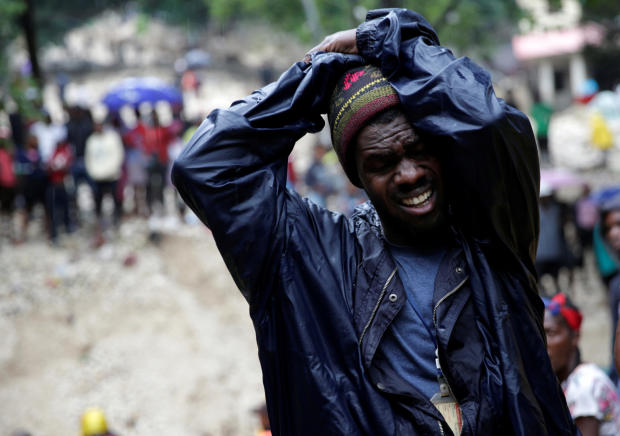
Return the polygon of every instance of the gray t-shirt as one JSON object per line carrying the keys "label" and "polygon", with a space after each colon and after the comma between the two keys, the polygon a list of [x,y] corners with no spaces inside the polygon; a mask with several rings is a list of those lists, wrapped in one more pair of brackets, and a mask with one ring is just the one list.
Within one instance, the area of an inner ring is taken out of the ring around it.
{"label": "gray t-shirt", "polygon": [[[390,244],[389,247],[398,267],[398,273],[407,293],[408,302],[403,307],[387,330],[375,357],[386,361],[393,370],[429,399],[439,390],[435,360],[435,330],[432,317],[433,309],[432,304],[435,280],[439,266],[447,250],[444,245],[427,248],[417,248],[398,246]],[[418,315],[413,307],[417,309]]]}

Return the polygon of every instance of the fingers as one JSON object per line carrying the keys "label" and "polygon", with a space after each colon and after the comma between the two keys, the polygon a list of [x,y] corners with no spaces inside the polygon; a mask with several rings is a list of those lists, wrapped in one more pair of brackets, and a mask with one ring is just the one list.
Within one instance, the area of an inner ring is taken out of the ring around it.
{"label": "fingers", "polygon": [[350,29],[345,31],[341,31],[327,36],[317,45],[308,51],[305,55],[304,62],[309,63],[311,62],[311,58],[313,54],[321,51],[328,52],[336,52],[357,54],[358,52],[356,42],[356,29]]}
{"label": "fingers", "polygon": [[334,51],[330,49],[331,39],[331,35],[329,35],[322,40],[319,44],[315,46],[306,53],[304,58],[304,62],[309,63],[311,62],[311,58],[313,54],[318,52],[321,51]]}

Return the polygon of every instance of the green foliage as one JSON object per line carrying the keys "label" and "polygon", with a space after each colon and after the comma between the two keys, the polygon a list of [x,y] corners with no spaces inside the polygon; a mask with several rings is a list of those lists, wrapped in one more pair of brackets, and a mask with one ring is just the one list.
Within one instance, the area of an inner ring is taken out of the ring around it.
{"label": "green foliage", "polygon": [[519,8],[514,0],[406,0],[397,2],[404,7],[417,11],[427,19],[436,30],[442,43],[456,51],[465,51],[483,56],[488,55],[498,44],[509,41],[517,21],[522,16]]}
{"label": "green foliage", "polygon": [[63,37],[65,33],[78,26],[82,25],[104,10],[109,9],[117,8],[127,2],[120,0],[100,0],[87,2],[78,0],[31,0],[33,8],[37,40],[39,47],[43,46],[48,43],[57,42]]}
{"label": "green foliage", "polygon": [[583,11],[583,18],[586,20],[603,21],[612,20],[616,17],[620,16],[620,9],[617,1],[613,0],[581,0]]}
{"label": "green foliage", "polygon": [[[200,26],[204,27],[208,19],[208,12],[206,4],[201,0],[190,0],[186,1],[172,0],[139,0],[134,4],[138,9],[145,14],[160,18],[170,23],[175,24],[189,26]],[[231,0],[231,5],[236,2]]]}
{"label": "green foliage", "polygon": [[19,28],[17,25],[17,20],[23,13],[25,9],[25,2],[22,0],[0,0],[0,87],[7,76],[7,61],[8,55],[6,51],[10,43],[19,33]]}
{"label": "green foliage", "polygon": [[[521,14],[514,0],[329,0],[314,0],[319,16],[321,28],[328,33],[357,26],[360,22],[353,17],[353,11],[360,6],[367,10],[384,7],[406,7],[420,12],[436,28],[443,43],[458,50],[475,48],[480,54],[486,54],[499,42],[509,40],[511,30]],[[308,40],[311,36],[303,10],[301,0],[204,0],[209,9],[212,18],[225,27],[236,20],[261,18],[284,30],[293,32],[305,42],[319,42]]]}
{"label": "green foliage", "polygon": [[[144,26],[148,25],[149,18],[155,16],[172,23],[201,30],[209,23],[215,24],[224,31],[233,23],[244,20],[255,20],[264,21],[281,30],[290,32],[309,44],[317,43],[320,38],[317,32],[329,33],[357,26],[362,19],[359,15],[360,11],[383,7],[407,7],[423,14],[437,30],[442,43],[458,51],[465,51],[483,56],[488,53],[500,42],[507,41],[515,22],[521,15],[514,0],[185,0],[135,0],[131,3],[124,0],[31,0],[33,6],[36,34],[39,48],[51,42],[58,42],[69,30],[86,22],[104,10],[113,9],[138,13]],[[18,19],[25,9],[26,0],[0,0],[0,51],[20,32]],[[608,0],[582,0],[598,12]],[[310,4],[318,13],[318,23],[313,24],[304,5]],[[5,60],[0,53],[0,74]]]}
{"label": "green foliage", "polygon": [[601,89],[613,89],[620,84],[620,48],[618,44],[620,40],[620,10],[615,2],[606,0],[583,0],[583,21],[594,21],[603,26],[605,30],[605,36],[601,44],[597,46],[588,46],[584,51],[584,55],[592,76],[596,79]]}

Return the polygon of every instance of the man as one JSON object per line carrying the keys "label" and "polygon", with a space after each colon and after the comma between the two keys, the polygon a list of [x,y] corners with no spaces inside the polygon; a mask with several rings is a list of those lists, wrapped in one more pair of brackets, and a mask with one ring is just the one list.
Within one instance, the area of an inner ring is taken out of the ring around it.
{"label": "man", "polygon": [[[370,11],[367,21],[357,28],[327,37],[313,52],[282,75],[278,81],[233,104],[229,110],[216,110],[205,120],[173,167],[173,180],[187,203],[210,228],[236,283],[248,301],[256,332],[272,432],[279,435],[573,434],[574,427],[546,354],[542,325],[543,306],[537,294],[533,260],[538,229],[537,201],[539,173],[535,142],[527,118],[494,96],[488,74],[467,59],[456,59],[438,41],[433,29],[420,15],[403,9]],[[323,128],[323,112],[328,112],[334,147],[350,180],[365,190],[371,201],[358,208],[350,219],[318,207],[285,188],[286,160],[297,138]]]}
{"label": "man", "polygon": [[544,319],[544,326],[547,339],[547,349],[553,369],[561,383],[571,414],[583,436],[616,435],[620,434],[620,402],[614,385],[607,375],[595,364],[582,362],[578,346],[580,334],[580,328],[583,316],[580,311],[563,293],[559,293],[549,300],[545,301],[546,309]]}

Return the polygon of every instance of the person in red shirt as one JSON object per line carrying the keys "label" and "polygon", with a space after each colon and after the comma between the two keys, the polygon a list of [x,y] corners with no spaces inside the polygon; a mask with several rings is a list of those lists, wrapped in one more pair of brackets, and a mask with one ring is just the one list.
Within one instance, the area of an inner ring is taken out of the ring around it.
{"label": "person in red shirt", "polygon": [[46,201],[49,212],[49,235],[51,240],[54,245],[57,241],[59,220],[62,220],[67,233],[71,233],[73,228],[69,211],[69,198],[65,186],[65,179],[72,165],[74,157],[70,144],[66,141],[62,141],[57,144],[47,164],[47,168],[49,179],[49,184],[46,191]]}
{"label": "person in red shirt", "polygon": [[146,197],[149,213],[152,213],[154,204],[159,203],[162,207],[164,203],[164,189],[166,184],[167,174],[167,168],[169,160],[168,153],[168,149],[170,144],[174,138],[174,136],[167,127],[161,126],[157,112],[154,109],[151,114],[152,122],[152,126],[147,128],[145,138],[145,153],[147,157],[147,174]]}
{"label": "person in red shirt", "polygon": [[136,123],[134,127],[128,130],[122,137],[123,143],[125,147],[125,162],[124,162],[127,179],[127,185],[131,187],[133,192],[133,213],[147,215],[147,210],[145,194],[146,192],[147,180],[145,143],[148,125],[142,119],[139,109],[135,108]]}
{"label": "person in red shirt", "polygon": [[12,239],[14,235],[12,229],[12,216],[14,209],[14,202],[16,194],[17,180],[13,166],[12,148],[8,139],[8,134],[4,136],[2,131],[0,131],[0,230],[2,233],[0,236],[7,236]]}

